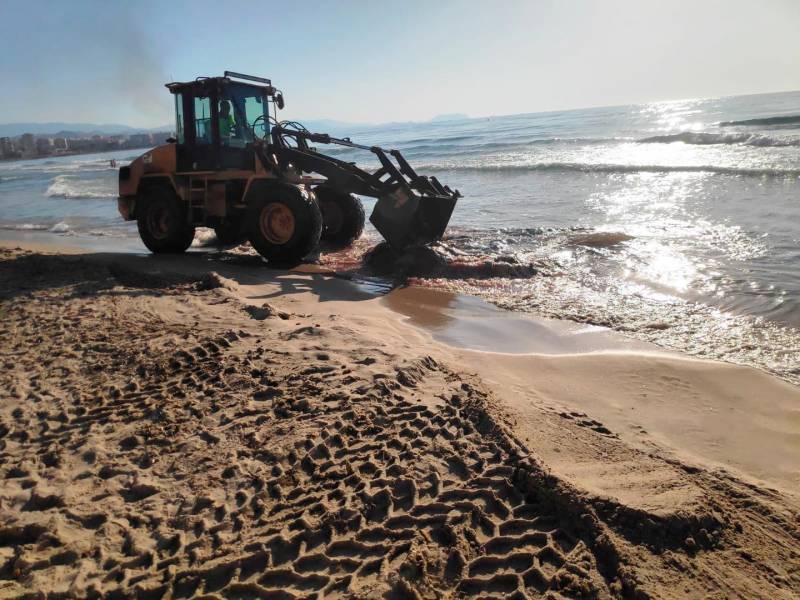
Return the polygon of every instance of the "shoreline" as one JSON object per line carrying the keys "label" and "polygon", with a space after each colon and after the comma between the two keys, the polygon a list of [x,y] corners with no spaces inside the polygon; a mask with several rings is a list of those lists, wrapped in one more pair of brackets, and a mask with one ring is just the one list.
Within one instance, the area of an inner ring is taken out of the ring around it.
{"label": "shoreline", "polygon": [[[172,590],[183,577],[201,578],[197,590],[227,589],[260,594],[278,580],[279,587],[345,585],[348,594],[407,593],[429,598],[453,589],[468,595],[496,589],[583,590],[592,598],[643,592],[658,598],[726,593],[759,597],[789,597],[800,590],[797,568],[800,457],[785,450],[800,439],[800,390],[754,369],[655,352],[612,333],[515,315],[435,290],[403,288],[383,297],[312,265],[291,271],[269,269],[252,257],[210,252],[178,257],[63,251],[39,244],[33,255],[1,241],[6,276],[2,299],[15,349],[6,352],[6,383],[17,392],[0,412],[9,485],[0,498],[15,527],[34,527],[44,517],[83,515],[81,480],[103,489],[96,514],[183,514],[169,497],[224,513],[216,534],[191,529],[206,509],[199,508],[173,554],[180,569],[167,579]],[[78,558],[62,567],[35,548],[0,555],[0,568],[20,569],[7,591],[13,596],[45,582],[53,590],[147,586],[166,575],[153,565],[168,558],[127,527],[136,555],[118,583],[102,583],[88,550],[66,534],[60,539]],[[313,544],[325,520],[298,501],[323,489],[344,493],[323,502],[324,511],[360,511],[376,538],[369,540],[335,529]],[[557,525],[537,550],[511,515],[537,515],[530,523],[552,520]],[[380,541],[377,527],[410,535],[382,537],[387,557],[370,572],[369,544]],[[141,432],[153,410],[162,412],[155,426],[177,428],[173,441],[155,443],[158,434]],[[478,552],[514,543],[525,567],[518,571],[506,566],[510,549],[489,560]],[[240,573],[256,550],[269,555],[257,584]],[[214,482],[158,468],[158,464],[201,464]],[[293,507],[303,523],[257,517],[249,507],[259,497],[262,516]],[[241,570],[219,587],[204,574],[223,562]],[[447,545],[435,542],[444,522],[421,519],[435,503],[450,524]],[[456,505],[443,514],[449,498],[491,498],[503,500],[478,500],[462,523]],[[341,467],[361,474],[352,491],[325,473]],[[475,349],[493,328],[501,334],[492,343],[513,347],[515,354]],[[103,524],[89,538],[114,555],[113,533]],[[276,557],[305,535],[290,569]],[[331,567],[338,552],[355,561],[349,576]],[[162,518],[150,535],[166,539],[176,533]],[[258,471],[265,493],[242,487]],[[325,548],[315,569],[303,570],[315,549]],[[234,468],[233,474],[214,480],[215,465]],[[80,563],[89,574],[65,583]],[[98,415],[98,426],[81,429],[87,415]],[[40,461],[25,458],[41,440]],[[44,421],[27,407],[33,396]],[[26,417],[32,437],[19,434]],[[150,551],[150,566],[134,562]],[[44,340],[37,347],[22,331]],[[186,421],[181,405],[197,414]],[[61,381],[47,374],[64,368]],[[389,446],[369,450],[379,438]],[[92,447],[93,462],[80,458]]]}
{"label": "shoreline", "polygon": [[[800,340],[800,330],[791,323],[770,320],[744,312],[726,312],[700,298],[692,300],[680,298],[664,312],[658,302],[638,299],[637,294],[594,298],[591,290],[563,275],[559,278],[522,275],[524,282],[522,289],[516,288],[513,273],[506,273],[506,263],[483,263],[480,256],[472,263],[463,263],[456,252],[455,264],[447,268],[455,271],[437,279],[435,271],[430,279],[425,264],[413,264],[403,276],[413,285],[454,294],[471,300],[458,306],[471,313],[470,303],[494,307],[486,314],[511,313],[517,316],[524,327],[530,318],[562,323],[566,327],[596,327],[612,333],[632,348],[650,348],[659,351],[753,368],[800,387],[800,374],[793,360],[798,353],[796,341]],[[78,229],[61,233],[10,228],[0,229],[0,239],[7,241],[32,242],[46,245],[83,247],[98,252],[107,251],[143,255],[148,253],[133,229],[125,235],[103,235]],[[384,275],[362,271],[361,257],[380,238],[359,240],[354,250],[321,255],[321,267],[358,280],[383,279],[392,280],[393,274]],[[215,252],[213,232],[201,230],[189,250],[190,254]],[[497,288],[485,287],[482,283],[491,281],[488,270],[498,268]],[[484,336],[491,350],[499,332],[495,330]],[[456,331],[436,332],[444,341],[460,334]],[[539,335],[548,332],[546,328],[531,332]],[[506,319],[500,322],[516,333]]]}
{"label": "shoreline", "polygon": [[[67,152],[56,154],[14,158],[0,158],[0,164],[4,164],[62,158],[66,157],[90,155],[95,154],[105,154],[117,152],[140,150],[146,151],[155,147],[151,145],[143,146],[95,150],[83,152]],[[45,136],[36,136],[39,137],[47,137]]]}

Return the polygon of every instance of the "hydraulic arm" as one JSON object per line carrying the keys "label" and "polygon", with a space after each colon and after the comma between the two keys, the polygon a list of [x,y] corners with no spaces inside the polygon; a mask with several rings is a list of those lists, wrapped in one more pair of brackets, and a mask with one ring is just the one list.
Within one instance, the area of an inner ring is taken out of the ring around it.
{"label": "hydraulic arm", "polygon": [[[435,178],[417,174],[399,151],[358,144],[326,134],[312,133],[298,125],[274,125],[271,131],[272,148],[282,169],[291,165],[303,171],[323,175],[335,187],[358,195],[374,197],[378,199],[369,220],[393,248],[400,249],[414,245],[426,244],[440,239],[444,233],[460,193],[442,184]],[[321,153],[310,147],[308,143],[334,144],[373,152],[381,165],[375,172],[369,172],[351,163]]]}

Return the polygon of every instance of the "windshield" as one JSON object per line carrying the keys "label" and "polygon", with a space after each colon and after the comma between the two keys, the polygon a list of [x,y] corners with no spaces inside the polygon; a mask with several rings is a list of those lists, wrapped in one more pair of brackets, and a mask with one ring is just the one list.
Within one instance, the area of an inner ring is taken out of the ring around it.
{"label": "windshield", "polygon": [[268,101],[264,90],[256,87],[235,83],[227,86],[223,95],[220,100],[219,114],[220,126],[220,135],[222,144],[237,147],[244,147],[253,140],[253,124],[258,120],[256,124],[256,136],[261,137],[269,133],[268,112]]}

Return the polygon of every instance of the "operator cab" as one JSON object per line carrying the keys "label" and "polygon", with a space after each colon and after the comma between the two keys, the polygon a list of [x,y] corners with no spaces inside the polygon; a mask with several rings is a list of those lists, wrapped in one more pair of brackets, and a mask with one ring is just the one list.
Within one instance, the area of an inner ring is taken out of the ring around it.
{"label": "operator cab", "polygon": [[178,172],[214,171],[228,169],[253,171],[255,167],[255,152],[252,143],[257,139],[264,139],[269,135],[270,103],[274,109],[283,107],[283,95],[272,86],[270,80],[226,71],[224,77],[203,77],[190,82],[173,82],[166,86],[175,97],[176,129],[176,155]]}

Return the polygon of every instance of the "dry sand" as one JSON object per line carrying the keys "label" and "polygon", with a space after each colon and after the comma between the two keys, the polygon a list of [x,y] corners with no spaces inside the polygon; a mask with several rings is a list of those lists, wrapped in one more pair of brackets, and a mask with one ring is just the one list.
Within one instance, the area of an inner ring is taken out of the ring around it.
{"label": "dry sand", "polygon": [[[800,596],[800,523],[797,493],[800,396],[797,389],[749,369],[637,352],[563,355],[485,353],[444,345],[375,295],[311,268],[290,272],[268,270],[255,260],[230,254],[160,257],[101,254],[54,255],[0,248],[0,395],[0,597],[223,598],[387,597],[792,598]],[[426,304],[423,292],[403,291],[406,308]],[[705,408],[730,408],[715,419]]]}

